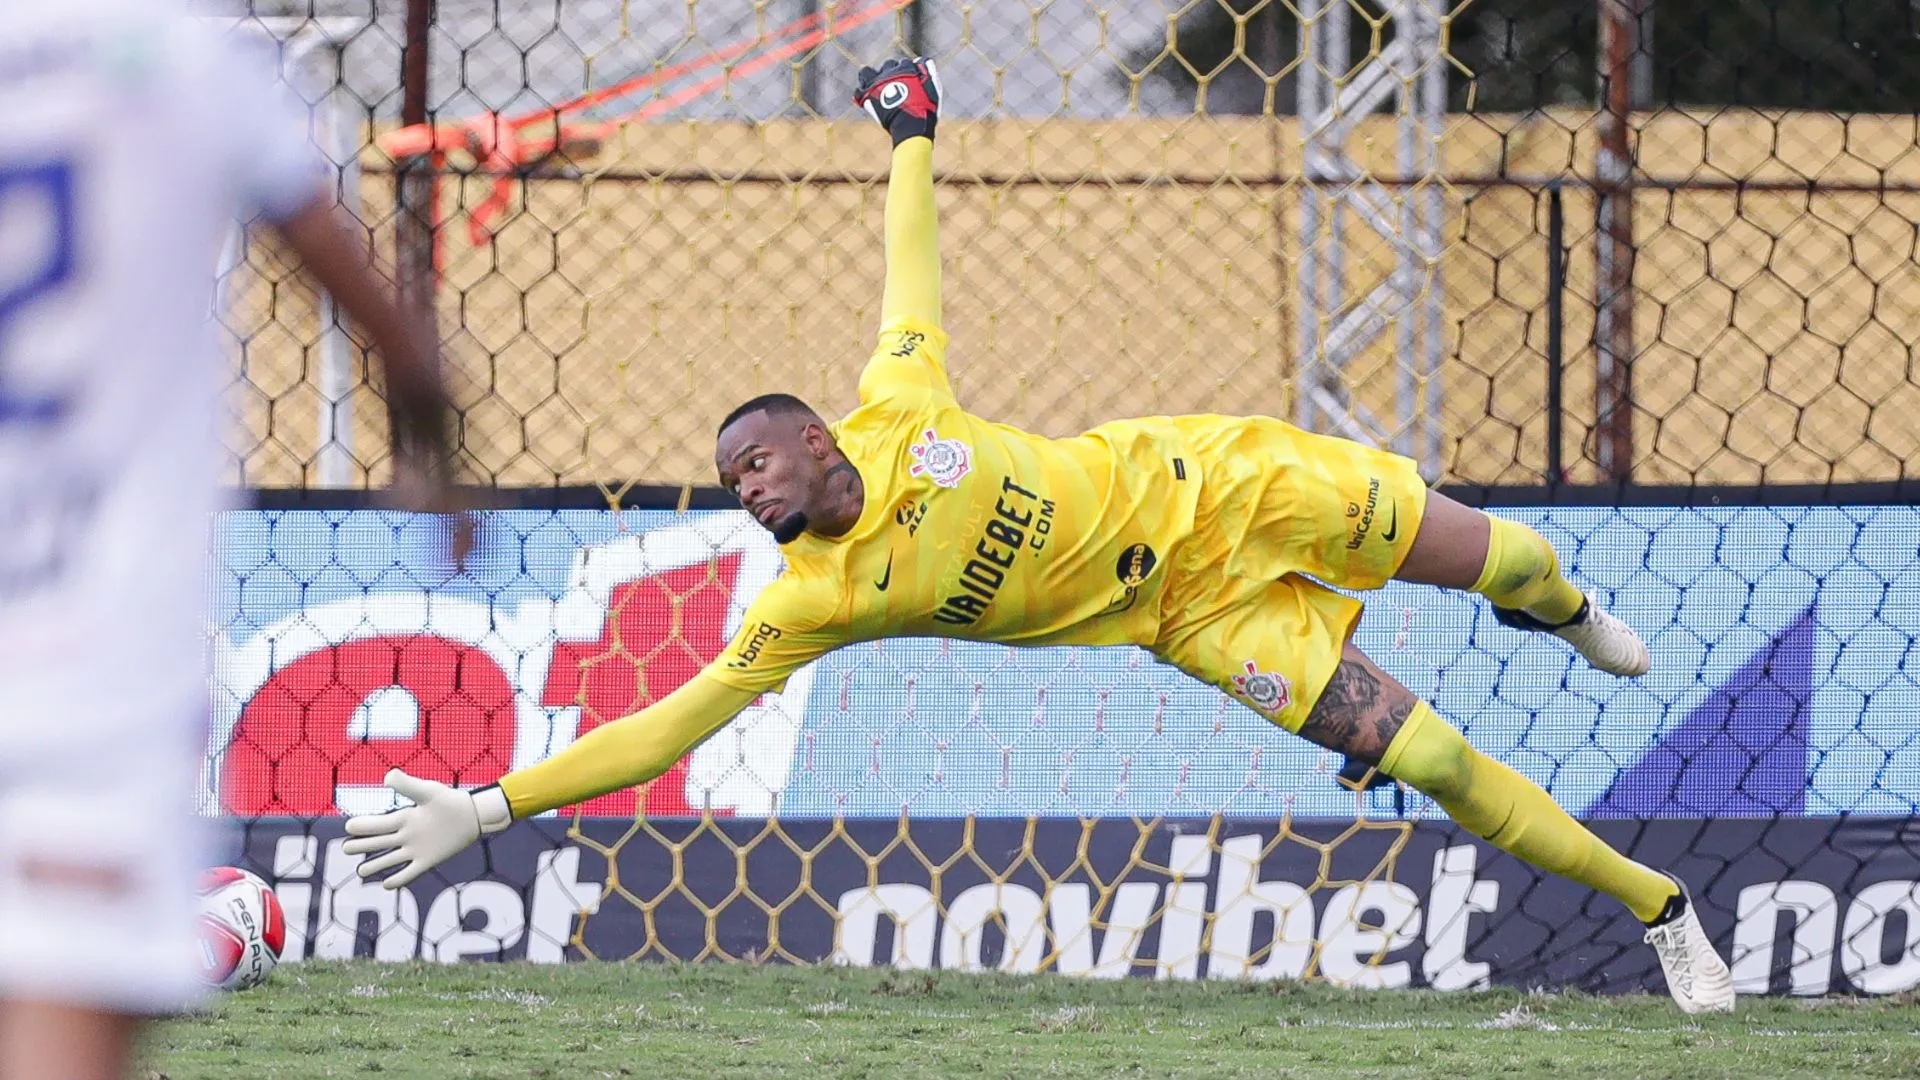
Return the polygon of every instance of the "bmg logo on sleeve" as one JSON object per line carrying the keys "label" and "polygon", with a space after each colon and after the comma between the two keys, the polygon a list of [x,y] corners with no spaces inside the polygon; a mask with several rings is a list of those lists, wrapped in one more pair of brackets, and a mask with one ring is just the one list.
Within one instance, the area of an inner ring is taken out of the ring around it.
{"label": "bmg logo on sleeve", "polygon": [[736,669],[747,669],[759,659],[763,647],[770,642],[783,636],[781,630],[769,623],[762,622],[750,632],[744,643],[735,651],[735,658],[728,660],[728,667]]}

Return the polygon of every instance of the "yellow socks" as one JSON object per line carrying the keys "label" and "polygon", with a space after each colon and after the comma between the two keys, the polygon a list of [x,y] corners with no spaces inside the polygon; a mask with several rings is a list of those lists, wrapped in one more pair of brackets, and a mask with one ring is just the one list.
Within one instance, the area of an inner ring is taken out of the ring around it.
{"label": "yellow socks", "polygon": [[1622,901],[1643,923],[1657,918],[1678,889],[1668,877],[1624,857],[1566,813],[1542,788],[1507,766],[1476,751],[1460,733],[1422,702],[1417,705],[1384,754],[1381,771],[1431,796],[1459,825],[1528,863],[1586,885]]}
{"label": "yellow socks", "polygon": [[1584,601],[1584,595],[1561,575],[1555,550],[1540,534],[1525,525],[1489,515],[1491,525],[1485,566],[1471,591],[1487,597],[1497,608],[1523,612],[1547,626],[1555,627],[1573,620]]}

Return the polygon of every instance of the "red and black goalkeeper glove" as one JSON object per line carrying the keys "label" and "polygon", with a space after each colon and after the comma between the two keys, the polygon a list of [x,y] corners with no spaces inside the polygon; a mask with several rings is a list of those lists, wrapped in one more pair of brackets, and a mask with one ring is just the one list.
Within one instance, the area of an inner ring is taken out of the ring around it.
{"label": "red and black goalkeeper glove", "polygon": [[889,59],[878,68],[866,67],[860,68],[854,103],[863,108],[888,131],[895,146],[910,138],[918,136],[934,137],[941,95],[937,73],[932,61],[921,57],[912,59]]}

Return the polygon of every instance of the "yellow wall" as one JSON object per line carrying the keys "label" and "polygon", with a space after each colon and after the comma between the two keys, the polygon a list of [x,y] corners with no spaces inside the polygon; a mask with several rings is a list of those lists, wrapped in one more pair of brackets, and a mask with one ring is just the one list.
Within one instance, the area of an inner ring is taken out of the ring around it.
{"label": "yellow wall", "polygon": [[[769,389],[794,390],[829,412],[849,407],[877,314],[885,138],[865,123],[636,125],[594,163],[586,181],[544,180],[516,187],[514,208],[491,247],[469,246],[463,216],[448,221],[440,319],[468,411],[468,447],[480,477],[502,483],[709,482],[712,426],[735,401]],[[1190,119],[1175,121],[953,123],[943,127],[938,163],[954,378],[963,402],[993,418],[1059,435],[1128,413],[1211,411],[1292,414],[1295,341],[1291,267],[1297,254],[1299,132],[1293,121]],[[1636,198],[1636,477],[1648,482],[1824,481],[1894,477],[1917,450],[1908,417],[1920,409],[1906,346],[1920,334],[1920,281],[1913,260],[1920,195],[1642,191]],[[1476,482],[1537,483],[1545,457],[1545,199],[1532,189],[1445,184],[1445,360],[1441,374],[1447,477]],[[1656,179],[1920,183],[1914,120],[1720,112],[1707,118],[1664,113],[1636,124],[1642,170]],[[231,324],[242,342],[245,480],[266,486],[311,481],[317,404],[312,300],[270,249],[257,247],[233,289]],[[1592,175],[1593,128],[1585,113],[1545,113],[1526,118],[1455,117],[1442,147],[1449,177]],[[1592,197],[1577,186],[1566,197],[1570,258],[1566,334],[1567,457],[1576,479],[1596,479],[1578,444],[1592,415]],[[1352,392],[1378,415],[1393,419],[1396,356],[1388,333],[1353,365]],[[1349,296],[1385,274],[1392,250],[1350,219]],[[1376,117],[1356,131],[1351,152],[1379,174],[1397,174],[1391,120]],[[368,176],[365,214],[390,246],[390,176]],[[379,445],[377,402],[362,395],[362,453]],[[477,204],[486,183],[448,184],[446,203]]]}

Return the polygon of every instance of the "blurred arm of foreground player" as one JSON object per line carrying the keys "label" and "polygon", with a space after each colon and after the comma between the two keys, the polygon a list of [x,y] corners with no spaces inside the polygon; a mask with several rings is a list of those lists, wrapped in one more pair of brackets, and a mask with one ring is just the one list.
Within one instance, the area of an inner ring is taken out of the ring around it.
{"label": "blurred arm of foreground player", "polygon": [[328,197],[321,197],[273,224],[332,298],[372,340],[382,364],[393,437],[395,463],[392,494],[400,508],[448,515],[449,549],[456,568],[463,564],[473,542],[473,523],[454,486],[455,464],[452,409],[438,357],[438,337],[430,311],[404,308],[378,266],[363,228]]}

